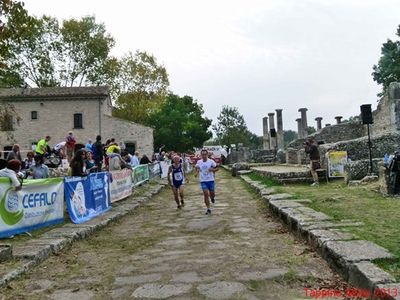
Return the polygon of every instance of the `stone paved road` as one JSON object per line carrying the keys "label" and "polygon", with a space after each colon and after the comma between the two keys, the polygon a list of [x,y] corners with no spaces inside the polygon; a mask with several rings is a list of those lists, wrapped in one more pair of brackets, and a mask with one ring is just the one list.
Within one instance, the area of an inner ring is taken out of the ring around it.
{"label": "stone paved road", "polygon": [[144,206],[119,222],[99,232],[91,239],[74,244],[72,248],[57,256],[52,257],[19,280],[11,283],[8,287],[0,291],[0,299],[165,299],[312,299],[305,297],[304,287],[318,288],[343,289],[344,283],[334,275],[325,262],[301,242],[297,241],[281,227],[280,223],[271,218],[262,202],[248,190],[244,183],[222,171],[218,173],[217,190],[217,201],[212,216],[206,216],[199,187],[195,178],[187,187],[185,209],[177,212],[170,189],[165,190]]}

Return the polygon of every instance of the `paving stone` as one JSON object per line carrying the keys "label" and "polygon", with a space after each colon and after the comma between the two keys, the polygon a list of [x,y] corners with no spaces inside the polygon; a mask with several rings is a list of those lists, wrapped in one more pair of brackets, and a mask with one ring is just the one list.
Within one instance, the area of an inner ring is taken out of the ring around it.
{"label": "paving stone", "polygon": [[212,227],[216,226],[220,221],[218,219],[212,218],[207,217],[200,220],[196,221],[189,222],[186,226],[189,230],[203,230]]}
{"label": "paving stone", "polygon": [[162,276],[161,274],[157,273],[153,274],[150,274],[134,276],[118,277],[115,278],[115,280],[114,284],[117,285],[128,285],[146,283],[155,282],[161,280]]}
{"label": "paving stone", "polygon": [[93,298],[94,296],[93,292],[84,290],[79,290],[75,292],[76,291],[69,289],[71,290],[59,290],[54,292],[50,297],[50,299],[55,300],[77,300],[75,299],[84,300],[89,300]]}
{"label": "paving stone", "polygon": [[187,240],[182,238],[175,238],[177,239],[172,239],[164,241],[160,243],[159,244],[159,245],[166,246],[173,246],[178,247],[183,246],[187,244]]}
{"label": "paving stone", "polygon": [[178,283],[178,282],[185,283],[193,283],[201,281],[201,280],[196,272],[185,272],[183,273],[173,274],[172,277],[171,282]]}
{"label": "paving stone", "polygon": [[0,244],[0,263],[8,260],[12,259],[12,256],[13,248],[11,244]]}
{"label": "paving stone", "polygon": [[224,249],[228,247],[228,245],[224,243],[213,243],[211,244],[210,244],[206,247],[210,250],[219,250]]}
{"label": "paving stone", "polygon": [[215,282],[215,283],[199,285],[197,288],[198,292],[204,296],[211,299],[229,299],[238,294],[246,290],[246,286],[241,283],[237,282],[231,282],[221,281],[219,282]]}
{"label": "paving stone", "polygon": [[41,293],[55,285],[56,283],[53,281],[45,279],[39,279],[41,280],[36,280],[30,284],[28,286],[29,289],[36,293]]}
{"label": "paving stone", "polygon": [[75,228],[68,226],[70,227],[62,227],[53,229],[43,234],[42,237],[49,238],[65,237],[70,239],[73,240],[73,241],[78,239],[79,237],[78,233],[76,232]]}
{"label": "paving stone", "polygon": [[40,262],[44,260],[50,255],[51,251],[51,249],[50,245],[36,245],[32,244],[28,245],[22,244],[24,245],[19,245],[15,246],[13,252],[13,256],[20,259],[30,259],[35,261]]}
{"label": "paving stone", "polygon": [[349,273],[349,277],[348,282],[354,286],[364,288],[372,291],[374,287],[379,284],[395,283],[395,278],[372,263],[370,262],[360,262],[354,264],[350,266]]}
{"label": "paving stone", "polygon": [[389,258],[394,257],[386,249],[375,244],[369,241],[361,240],[355,240],[351,241],[330,241],[326,243],[326,248],[328,252],[337,257],[341,258],[349,262],[369,261],[378,259]]}
{"label": "paving stone", "polygon": [[135,298],[145,298],[162,299],[166,299],[170,297],[182,295],[188,293],[192,287],[191,285],[187,284],[170,284],[166,285],[162,284],[158,284],[152,283],[154,284],[146,284],[138,288],[133,292],[132,297]]}
{"label": "paving stone", "polygon": [[72,244],[72,240],[69,238],[55,238],[45,237],[41,237],[41,238],[33,240],[33,244],[44,245],[49,245],[51,248],[52,253],[56,254],[60,252],[64,249]]}
{"label": "paving stone", "polygon": [[354,239],[354,235],[350,233],[345,232],[341,232],[331,229],[324,229],[322,230],[310,230],[309,233],[309,241],[311,245],[315,248],[319,248],[323,246],[322,245],[328,241],[336,241],[343,240],[341,241]]}
{"label": "paving stone", "polygon": [[242,281],[261,280],[270,280],[282,277],[283,276],[289,271],[285,269],[269,269],[271,270],[261,271],[255,271],[245,272],[239,273],[236,275],[238,280]]}
{"label": "paving stone", "polygon": [[264,188],[260,190],[260,195],[262,196],[266,196],[271,195],[276,193],[276,190],[273,188]]}
{"label": "paving stone", "polygon": [[292,198],[292,195],[290,194],[284,193],[280,193],[282,194],[276,194],[270,195],[266,197],[269,200],[267,201],[283,200]]}

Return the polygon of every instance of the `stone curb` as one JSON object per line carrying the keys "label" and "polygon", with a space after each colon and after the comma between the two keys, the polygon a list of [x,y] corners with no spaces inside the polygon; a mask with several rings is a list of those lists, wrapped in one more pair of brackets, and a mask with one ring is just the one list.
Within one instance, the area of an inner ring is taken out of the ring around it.
{"label": "stone curb", "polygon": [[76,241],[85,239],[91,236],[96,232],[127,215],[133,211],[143,203],[147,201],[162,190],[168,183],[164,180],[160,180],[157,185],[151,187],[149,191],[142,196],[138,197],[132,196],[131,197],[116,203],[112,210],[105,213],[100,216],[82,224],[74,224],[70,223],[66,224],[61,227],[53,229],[45,233],[39,238],[30,240],[22,245],[13,246],[13,256],[24,261],[23,265],[4,275],[0,279],[0,287],[4,287],[13,280],[24,274],[48,258],[52,254],[56,254],[71,246]]}
{"label": "stone curb", "polygon": [[[307,241],[329,264],[334,269],[348,282],[352,285],[358,288],[368,290],[372,295],[376,295],[377,291],[390,288],[400,292],[400,283],[396,283],[394,277],[372,263],[375,259],[393,258],[392,254],[385,249],[369,241],[361,240],[355,240],[353,235],[349,233],[338,231],[337,228],[357,226],[363,225],[363,222],[356,222],[352,220],[343,220],[338,223],[334,223],[330,217],[323,213],[314,210],[301,204],[311,201],[307,199],[291,199],[291,194],[279,194],[272,188],[267,188],[259,182],[251,180],[248,176],[240,176],[268,205],[271,211],[297,236]],[[395,297],[387,294],[384,299],[389,300],[400,299],[400,296]],[[371,295],[371,299],[378,299]]]}

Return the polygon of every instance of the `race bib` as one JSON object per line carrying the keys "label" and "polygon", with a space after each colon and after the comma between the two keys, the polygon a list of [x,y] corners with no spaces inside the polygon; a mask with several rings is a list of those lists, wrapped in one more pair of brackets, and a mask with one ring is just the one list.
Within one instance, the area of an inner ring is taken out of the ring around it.
{"label": "race bib", "polygon": [[181,181],[183,180],[183,176],[182,172],[176,172],[178,173],[174,173],[174,177],[175,181]]}

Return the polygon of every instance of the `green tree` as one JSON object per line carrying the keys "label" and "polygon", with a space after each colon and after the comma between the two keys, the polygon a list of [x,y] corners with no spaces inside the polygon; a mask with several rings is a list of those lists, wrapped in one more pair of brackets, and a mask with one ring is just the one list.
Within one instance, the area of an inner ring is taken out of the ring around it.
{"label": "green tree", "polygon": [[159,110],[152,113],[149,119],[149,122],[154,129],[154,142],[156,146],[165,145],[167,149],[183,152],[191,150],[195,147],[201,147],[203,143],[212,137],[212,133],[208,130],[211,125],[211,120],[203,116],[204,112],[202,105],[198,103],[189,96],[180,97],[177,95],[170,93],[162,104]]}
{"label": "green tree", "polygon": [[167,95],[169,83],[167,71],[163,65],[158,64],[156,58],[152,55],[146,52],[137,51],[135,54],[130,53],[121,59],[118,68],[119,68],[118,75],[113,83],[117,94],[120,94],[115,103],[116,108],[113,112],[114,116],[122,118],[139,123],[146,124],[150,116],[162,103],[165,99]]}
{"label": "green tree", "polygon": [[241,115],[237,107],[223,106],[221,111],[217,119],[217,123],[213,125],[213,130],[214,130],[221,145],[226,145],[229,149],[231,146],[231,144],[235,144],[242,143],[245,145],[249,145],[249,131],[245,122],[243,115]]}
{"label": "green tree", "polygon": [[288,144],[298,138],[298,133],[292,130],[284,130],[283,134],[284,140],[284,147],[286,148]]}
{"label": "green tree", "polygon": [[[400,81],[400,40],[393,41],[389,39],[381,46],[381,56],[378,62],[378,64],[373,66],[373,73],[372,71],[373,80],[377,82],[378,84],[382,84],[383,88],[382,92],[377,95],[382,96],[386,92],[388,87],[390,83]],[[396,34],[400,38],[400,24]]]}

